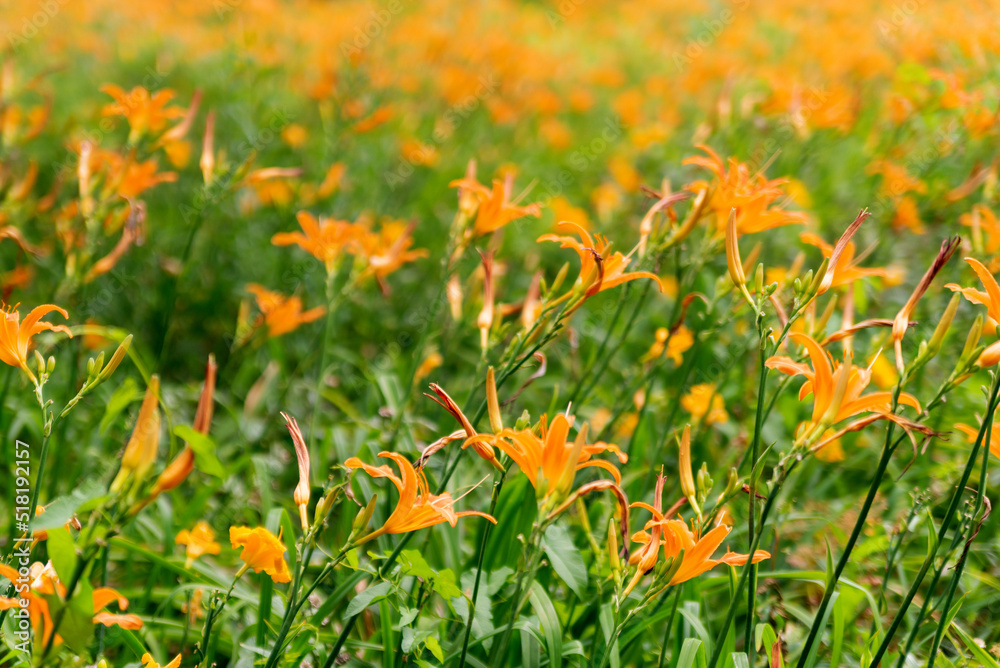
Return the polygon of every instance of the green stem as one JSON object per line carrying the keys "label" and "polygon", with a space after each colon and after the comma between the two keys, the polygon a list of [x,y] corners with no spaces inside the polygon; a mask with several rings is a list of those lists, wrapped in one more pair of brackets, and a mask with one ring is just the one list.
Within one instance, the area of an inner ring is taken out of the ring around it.
{"label": "green stem", "polygon": [[997,407],[997,397],[1000,390],[1000,372],[994,376],[987,406],[987,415],[981,426],[961,478],[954,492],[938,532],[935,545],[926,558],[894,618],[892,623],[869,665],[877,666],[888,649],[889,644],[893,638],[935,557],[947,531],[953,521],[969,478],[974,467],[986,433],[992,423],[994,413]]}
{"label": "green stem", "polygon": [[[488,540],[491,534],[492,524],[487,522],[485,526],[479,549],[474,585],[472,593],[472,602],[470,606],[463,641],[462,651],[459,662],[459,668],[464,668],[466,660],[473,622],[475,617],[483,565]],[[493,516],[506,475],[506,468],[499,476],[494,486],[488,515]]]}
{"label": "green stem", "polygon": [[316,391],[310,423],[310,439],[309,448],[311,453],[315,453],[318,426],[318,417],[324,378],[329,353],[328,344],[335,314],[334,283],[336,272],[328,271],[326,284],[327,312],[324,324],[321,345],[320,364],[317,371]]}
{"label": "green stem", "polygon": [[[760,335],[759,356],[760,372],[757,396],[754,433],[751,446],[751,467],[748,524],[748,538],[753,541],[755,534],[756,491],[756,482],[753,474],[758,464],[758,456],[761,439],[761,432],[763,423],[767,373],[768,369],[766,365],[767,353],[767,341],[766,334],[762,328],[762,322],[758,322]],[[748,563],[750,568],[749,577],[750,582],[747,592],[747,616],[745,628],[745,642],[744,649],[747,653],[750,667],[754,665],[754,645],[752,641],[753,626],[755,615],[755,603],[757,572],[757,566],[753,562],[751,550],[751,557]]]}
{"label": "green stem", "polygon": [[658,668],[663,668],[665,661],[667,645],[670,638],[674,620],[681,596],[682,587],[678,587],[676,590],[670,616],[668,618],[666,627],[664,633],[658,664]]}
{"label": "green stem", "polygon": [[[944,633],[949,623],[948,619],[953,598],[959,584],[967,560],[969,548],[977,530],[973,527],[971,535],[954,570],[944,605],[941,611],[941,619],[937,627],[928,661],[927,668],[933,668]],[[990,455],[990,448],[986,446],[983,450],[983,455],[979,485],[976,504],[972,517],[973,523],[983,509],[985,488],[987,483],[988,464]],[[986,427],[985,442],[991,443],[993,416],[991,412],[986,421]]]}
{"label": "green stem", "polygon": [[[836,589],[840,577],[848,562],[853,549],[862,531],[892,455],[900,441],[892,442],[894,423],[889,421],[882,453],[878,465],[862,507],[843,552],[837,563],[831,580],[827,582],[822,600],[817,610],[807,638],[800,655],[796,668],[805,668],[812,646],[821,632],[826,610]],[[895,412],[902,384],[902,378],[895,390],[892,405],[892,412]]]}

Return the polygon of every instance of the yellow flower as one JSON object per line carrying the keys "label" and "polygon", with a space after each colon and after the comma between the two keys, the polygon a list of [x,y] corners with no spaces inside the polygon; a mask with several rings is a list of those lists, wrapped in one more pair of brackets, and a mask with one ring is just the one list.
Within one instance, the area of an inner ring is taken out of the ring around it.
{"label": "yellow flower", "polygon": [[143,654],[141,660],[143,668],[179,668],[182,660],[182,655],[178,654],[175,658],[168,663],[162,666],[153,660],[152,656],[148,652]]}
{"label": "yellow flower", "polygon": [[48,304],[35,307],[27,316],[24,321],[20,323],[20,315],[14,306],[0,312],[0,360],[11,366],[21,368],[34,383],[38,383],[36,377],[28,367],[27,360],[28,351],[34,336],[43,331],[53,331],[65,333],[72,338],[72,333],[65,325],[55,325],[40,320],[45,315],[53,311],[60,313],[65,318],[69,317],[67,312],[58,306]]}
{"label": "yellow flower", "polygon": [[277,583],[291,582],[291,576],[287,563],[284,558],[285,547],[279,538],[263,527],[250,528],[244,526],[230,527],[230,538],[233,549],[243,548],[240,558],[245,564],[244,569],[251,568],[257,573],[264,571]]}
{"label": "yellow flower", "polygon": [[703,383],[692,387],[689,392],[681,398],[681,407],[690,414],[695,421],[705,419],[706,424],[713,424],[728,421],[728,415],[724,408],[724,402],[721,396],[717,394],[715,385],[710,383]]}
{"label": "yellow flower", "polygon": [[186,546],[187,568],[191,566],[195,559],[205,554],[219,555],[221,547],[214,539],[216,534],[204,520],[197,523],[192,530],[182,530],[176,535],[175,544]]}

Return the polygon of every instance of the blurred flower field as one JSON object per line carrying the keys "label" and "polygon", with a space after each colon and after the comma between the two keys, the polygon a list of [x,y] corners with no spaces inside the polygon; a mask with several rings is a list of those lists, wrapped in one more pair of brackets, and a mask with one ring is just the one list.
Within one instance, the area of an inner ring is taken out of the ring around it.
{"label": "blurred flower field", "polygon": [[991,428],[1000,397],[1000,4],[996,1],[671,0],[319,1],[1,0],[0,17],[0,666],[88,667],[529,666],[703,668],[1000,666],[1000,527],[992,512],[1000,438]]}

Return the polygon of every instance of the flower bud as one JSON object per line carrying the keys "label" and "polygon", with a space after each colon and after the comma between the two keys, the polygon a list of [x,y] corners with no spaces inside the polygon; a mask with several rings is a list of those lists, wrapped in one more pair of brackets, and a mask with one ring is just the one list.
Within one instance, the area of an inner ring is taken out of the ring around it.
{"label": "flower bud", "polygon": [[619,555],[618,541],[614,518],[610,518],[608,524],[608,549],[609,561],[612,573],[616,575],[622,571],[622,566]]}
{"label": "flower bud", "polygon": [[118,367],[129,350],[133,335],[129,334],[123,339],[105,368],[101,369],[99,378],[102,382],[108,380]]}
{"label": "flower bud", "polygon": [[377,494],[373,494],[366,506],[359,511],[352,525],[351,538],[357,537],[365,532],[374,512],[377,500]]}

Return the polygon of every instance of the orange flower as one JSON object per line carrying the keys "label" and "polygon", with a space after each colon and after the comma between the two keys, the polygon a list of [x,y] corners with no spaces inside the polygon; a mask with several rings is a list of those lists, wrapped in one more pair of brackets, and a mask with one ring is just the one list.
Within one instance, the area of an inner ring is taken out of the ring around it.
{"label": "orange flower", "polygon": [[36,377],[28,367],[27,360],[28,351],[34,336],[43,331],[63,332],[72,338],[72,333],[65,325],[55,325],[40,320],[43,316],[53,311],[60,313],[64,318],[68,318],[68,313],[58,306],[47,304],[36,307],[28,314],[23,323],[20,320],[20,315],[15,306],[6,308],[0,313],[0,360],[11,366],[21,368],[34,383],[38,383]]}
{"label": "orange flower", "polygon": [[[679,504],[665,514],[662,513],[663,475],[659,474],[657,480],[653,506],[640,502],[632,503],[633,507],[650,511],[653,516],[643,530],[634,534],[632,540],[644,545],[630,559],[630,563],[637,565],[637,572],[623,594],[627,596],[645,573],[653,569],[659,556],[659,549],[662,544],[665,559],[682,558],[682,562],[669,584],[674,585],[685,582],[723,563],[733,566],[741,566],[747,562],[749,555],[735,553],[728,551],[719,559],[712,559],[712,555],[731,530],[730,526],[721,523],[703,536],[692,532],[683,520],[671,518]],[[757,563],[772,556],[767,551],[757,550],[753,556],[753,563]]]}
{"label": "orange flower", "polygon": [[221,549],[219,544],[214,539],[216,534],[204,520],[197,523],[192,530],[182,530],[176,535],[175,544],[186,546],[186,565],[189,569],[195,559],[205,554],[218,555]]}
{"label": "orange flower", "polygon": [[[791,375],[804,375],[807,379],[799,393],[800,400],[812,392],[814,396],[813,423],[829,426],[865,411],[884,412],[890,408],[893,394],[888,391],[878,391],[862,396],[862,393],[871,381],[871,368],[858,368],[847,359],[843,364],[834,363],[829,353],[807,334],[795,332],[788,337],[806,348],[813,367],[784,356],[776,356],[766,360],[767,367]],[[913,407],[919,412],[920,406],[916,398],[904,392],[899,394],[899,403]]]}
{"label": "orange flower", "polygon": [[591,236],[588,232],[575,223],[565,221],[559,223],[556,227],[575,232],[579,236],[580,241],[570,237],[548,234],[540,236],[537,241],[553,241],[561,244],[561,248],[571,248],[580,256],[581,266],[578,282],[585,287],[587,297],[630,281],[642,278],[647,278],[655,281],[661,293],[665,290],[663,284],[656,274],[644,271],[626,273],[625,270],[631,261],[631,253],[627,257],[618,252],[610,254],[611,244],[606,238],[600,235]]}
{"label": "orange flower", "polygon": [[280,414],[284,419],[293,441],[295,450],[299,474],[299,481],[293,493],[293,500],[299,510],[300,518],[303,531],[308,531],[308,525],[307,508],[311,492],[310,477],[310,457],[308,449],[296,419],[283,412]]}
{"label": "orange flower", "polygon": [[592,444],[586,444],[587,427],[580,429],[574,442],[568,440],[574,417],[559,413],[553,420],[551,425],[547,425],[544,416],[541,421],[538,436],[530,429],[519,430],[503,429],[493,435],[482,435],[467,439],[464,447],[479,443],[492,442],[516,462],[540,497],[556,503],[562,502],[569,494],[577,471],[585,468],[598,467],[610,472],[616,485],[620,485],[621,477],[619,469],[608,461],[592,459],[594,455],[610,452],[617,456],[620,463],[627,463],[628,457],[616,445],[600,442]]}
{"label": "orange flower", "polygon": [[119,86],[112,84],[105,84],[100,90],[112,97],[115,101],[105,106],[101,115],[108,116],[120,115],[126,118],[130,126],[129,142],[133,143],[140,137],[148,132],[158,132],[166,126],[169,120],[183,117],[185,113],[183,109],[176,107],[166,107],[174,95],[173,91],[166,89],[158,91],[152,95],[145,87],[137,86],[127,92]]}
{"label": "orange flower", "polygon": [[[58,576],[50,563],[44,565],[40,562],[36,562],[30,566],[29,574],[30,586],[28,591],[19,593],[19,597],[28,599],[28,612],[32,627],[37,637],[41,637],[41,647],[47,646],[51,638],[54,644],[62,643],[62,637],[57,634],[53,640],[54,623],[50,612],[49,600],[54,597],[66,597],[66,588],[59,580]],[[135,614],[113,614],[104,610],[111,602],[117,602],[119,609],[124,611],[128,606],[129,601],[113,589],[102,587],[93,590],[93,623],[133,630],[141,628],[144,622]],[[20,576],[16,570],[8,565],[0,564],[0,575],[13,583],[19,580]],[[20,606],[18,597],[10,598],[0,597],[0,610],[10,610]]]}
{"label": "orange flower", "polygon": [[148,652],[143,654],[141,660],[142,664],[142,668],[180,668],[181,661],[183,655],[179,654],[172,660],[168,663],[162,666],[153,660],[153,657]]}
{"label": "orange flower", "polygon": [[736,208],[738,233],[743,234],[753,233],[791,224],[804,224],[807,218],[802,213],[785,211],[776,205],[788,196],[784,189],[788,179],[767,180],[761,171],[751,175],[750,166],[733,158],[728,159],[728,169],[721,157],[708,146],[699,144],[697,148],[707,153],[707,157],[695,156],[685,159],[682,164],[702,167],[715,175],[717,182],[713,184],[706,181],[696,181],[685,187],[693,192],[710,191],[712,196],[707,207],[716,213],[716,228],[720,231],[724,230],[731,210]]}
{"label": "orange flower", "polygon": [[230,538],[233,549],[243,548],[240,558],[245,564],[242,570],[252,568],[256,573],[265,572],[277,583],[291,582],[291,575],[287,564],[284,558],[285,547],[279,538],[263,527],[251,528],[243,526],[230,527]]}
{"label": "orange flower", "polygon": [[[989,451],[995,456],[1000,458],[1000,430],[992,429],[990,436]],[[970,443],[974,443],[978,436],[978,429],[962,423],[954,424],[956,429],[960,431],[966,435]]]}
{"label": "orange flower", "polygon": [[[432,383],[428,386],[437,396],[426,395],[448,411],[461,425],[467,438],[471,439],[477,435],[476,430],[461,409],[447,393],[437,383]],[[502,466],[497,459],[494,451],[487,439],[474,441],[470,444],[479,456],[488,462],[498,470],[504,470]],[[496,396],[496,390],[492,367],[489,367],[487,375],[487,396]],[[452,439],[427,447],[421,456],[419,466],[431,455]],[[491,409],[491,422],[493,417]]]}
{"label": "orange flower", "polygon": [[421,469],[415,469],[405,457],[393,452],[383,451],[377,456],[391,459],[395,462],[400,472],[400,476],[396,475],[388,465],[374,466],[365,463],[355,456],[345,461],[346,467],[354,469],[362,468],[369,476],[380,478],[388,478],[398,490],[399,498],[395,508],[382,527],[373,531],[360,539],[356,544],[363,544],[383,534],[397,534],[410,532],[447,522],[452,526],[456,526],[458,518],[470,516],[483,517],[496,525],[496,520],[490,515],[476,511],[466,511],[456,512],[453,507],[456,500],[447,492],[437,495],[431,493],[425,475]]}
{"label": "orange flower", "polygon": [[255,295],[258,308],[261,312],[260,320],[267,325],[269,337],[276,337],[293,331],[301,325],[318,320],[325,312],[325,308],[321,306],[304,311],[302,300],[297,296],[286,296],[270,290],[256,283],[246,285],[247,290]]}
{"label": "orange flower", "polygon": [[413,242],[411,235],[416,225],[416,221],[405,223],[401,221],[384,222],[378,232],[366,231],[358,236],[358,255],[362,257],[367,265],[363,272],[363,276],[374,276],[379,282],[384,292],[388,292],[383,279],[390,274],[396,271],[405,264],[429,256],[427,249],[409,249]]}
{"label": "orange flower", "polygon": [[969,301],[973,303],[986,306],[988,315],[995,323],[1000,323],[1000,286],[986,267],[975,258],[967,257],[966,261],[973,269],[979,278],[986,291],[981,291],[974,288],[963,288],[953,283],[944,285],[946,288],[959,292]]}
{"label": "orange flower", "polygon": [[891,285],[899,282],[901,271],[890,268],[864,268],[857,266],[862,258],[855,258],[856,246],[852,241],[844,244],[842,252],[837,258],[833,258],[835,247],[824,240],[816,234],[811,232],[802,232],[799,237],[803,242],[816,247],[822,251],[824,257],[831,258],[831,262],[837,262],[834,266],[828,268],[828,275],[833,275],[829,287],[836,287],[850,285],[860,279],[871,277],[883,278]]}
{"label": "orange flower", "polygon": [[124,489],[127,481],[132,480],[141,482],[155,461],[158,451],[160,435],[159,390],[159,377],[155,373],[150,379],[134,428],[123,453],[119,471],[111,485],[111,491],[118,492]]}
{"label": "orange flower", "polygon": [[474,171],[463,179],[452,181],[449,185],[460,189],[460,200],[466,197],[477,212],[472,232],[472,236],[481,236],[496,231],[514,220],[526,216],[541,217],[541,206],[535,203],[524,206],[519,206],[509,201],[512,178],[512,174],[503,182],[494,179],[491,189],[477,182]]}
{"label": "orange flower", "polygon": [[311,254],[326,265],[328,272],[332,271],[336,261],[343,252],[356,243],[363,230],[356,225],[346,221],[324,219],[317,220],[312,214],[302,210],[296,215],[303,232],[279,233],[272,236],[272,244],[279,246],[297,245]]}
{"label": "orange flower", "polygon": [[[185,480],[193,470],[195,462],[195,453],[188,443],[183,449],[159,476],[150,493],[150,499],[154,498],[161,493],[175,488]],[[207,365],[205,379],[193,422],[193,429],[202,434],[209,434],[214,408],[214,394],[217,366],[214,355],[210,353]]]}

